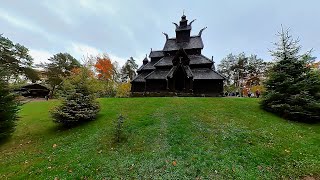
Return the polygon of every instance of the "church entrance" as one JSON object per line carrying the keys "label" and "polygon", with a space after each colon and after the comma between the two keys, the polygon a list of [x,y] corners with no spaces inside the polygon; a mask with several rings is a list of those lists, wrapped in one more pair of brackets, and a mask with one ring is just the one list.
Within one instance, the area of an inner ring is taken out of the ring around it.
{"label": "church entrance", "polygon": [[180,92],[185,90],[185,73],[182,68],[181,66],[180,66],[175,73],[175,90]]}

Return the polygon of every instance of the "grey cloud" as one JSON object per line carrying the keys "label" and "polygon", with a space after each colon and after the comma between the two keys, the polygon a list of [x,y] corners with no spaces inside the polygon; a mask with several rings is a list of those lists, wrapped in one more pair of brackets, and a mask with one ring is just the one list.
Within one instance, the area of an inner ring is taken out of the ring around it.
{"label": "grey cloud", "polygon": [[210,1],[185,1],[181,2],[165,1],[149,1],[145,0],[129,1],[108,1],[82,0],[82,4],[77,0],[64,1],[60,0],[54,1],[38,1],[34,0],[24,1],[13,1],[5,0],[2,4],[2,8],[13,16],[25,19],[44,33],[35,32],[18,28],[4,21],[0,21],[1,32],[33,49],[44,49],[51,52],[64,51],[68,50],[72,43],[81,43],[113,54],[120,57],[141,56],[141,54],[149,53],[150,49],[162,49],[165,40],[161,32],[167,32],[171,38],[175,35],[174,28],[171,22],[178,22],[184,8],[189,20],[198,19],[193,25],[192,34],[197,34],[202,27],[209,26],[203,34],[205,46],[204,54],[208,56],[213,55],[217,62],[231,52],[236,53],[244,51],[248,53],[254,53],[267,60],[271,59],[267,49],[273,48],[271,42],[277,40],[276,31],[280,29],[280,23],[290,27],[294,36],[300,36],[301,42],[305,49],[314,48],[316,57],[320,52],[320,42],[315,37],[319,36],[319,24],[314,21],[320,17],[317,12],[320,2],[315,0],[303,1],[294,0],[289,3],[275,0],[254,1],[256,0],[214,2]]}

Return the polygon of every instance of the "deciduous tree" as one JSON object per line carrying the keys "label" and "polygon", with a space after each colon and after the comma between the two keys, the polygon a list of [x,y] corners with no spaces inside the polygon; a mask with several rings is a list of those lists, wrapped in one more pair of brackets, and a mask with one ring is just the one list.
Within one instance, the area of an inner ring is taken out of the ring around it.
{"label": "deciduous tree", "polygon": [[255,55],[246,56],[246,54],[245,53],[241,53],[237,55],[229,54],[226,58],[222,59],[221,63],[218,66],[218,72],[219,72],[224,75],[227,79],[226,80],[225,89],[233,91],[239,91],[241,87],[245,84],[246,79],[264,76],[267,68],[267,63],[262,60]]}
{"label": "deciduous tree", "polygon": [[225,76],[226,78],[226,85],[228,86],[232,84],[233,83],[232,79],[233,79],[234,72],[232,71],[232,67],[236,64],[237,60],[237,57],[231,53],[230,54],[226,56],[228,57],[223,58],[218,66],[218,72]]}
{"label": "deciduous tree", "polygon": [[102,57],[98,56],[97,59],[97,60],[94,66],[95,66],[95,68],[98,73],[98,78],[101,80],[105,80],[109,81],[113,79],[114,71],[114,67],[109,56],[105,55],[100,56]]}
{"label": "deciduous tree", "polygon": [[43,63],[40,65],[44,70],[46,77],[46,81],[51,87],[51,94],[54,95],[56,89],[62,82],[63,78],[69,76],[74,68],[78,68],[81,67],[80,63],[73,57],[70,54],[66,53],[60,53],[56,54],[52,57],[48,59],[49,63]]}

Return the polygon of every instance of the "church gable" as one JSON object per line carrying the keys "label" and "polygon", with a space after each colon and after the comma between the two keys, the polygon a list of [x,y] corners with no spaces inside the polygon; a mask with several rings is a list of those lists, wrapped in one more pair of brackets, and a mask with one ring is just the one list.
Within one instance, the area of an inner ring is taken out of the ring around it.
{"label": "church gable", "polygon": [[184,50],[185,49],[180,49],[176,54],[172,61],[173,66],[182,65],[189,65],[190,61],[189,57],[188,56]]}

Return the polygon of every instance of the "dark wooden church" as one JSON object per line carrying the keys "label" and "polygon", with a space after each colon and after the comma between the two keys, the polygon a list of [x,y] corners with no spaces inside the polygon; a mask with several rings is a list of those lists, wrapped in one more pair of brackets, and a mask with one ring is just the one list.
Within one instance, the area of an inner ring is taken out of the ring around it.
{"label": "dark wooden church", "polygon": [[163,33],[166,37],[166,42],[163,49],[164,50],[156,51],[151,50],[149,57],[150,62],[147,57],[143,60],[143,64],[137,71],[138,75],[132,80],[132,86],[131,90],[133,96],[137,96],[141,95],[148,96],[168,96],[172,95],[191,96],[220,96],[223,92],[223,82],[224,78],[222,75],[215,71],[214,61],[201,54],[201,52],[204,47],[201,35],[205,28],[201,29],[198,35],[192,36],[191,35],[192,24],[194,20],[189,23],[189,25],[185,15],[183,15],[179,25],[175,23],[176,29],[175,28],[176,38],[169,38],[167,34]]}

